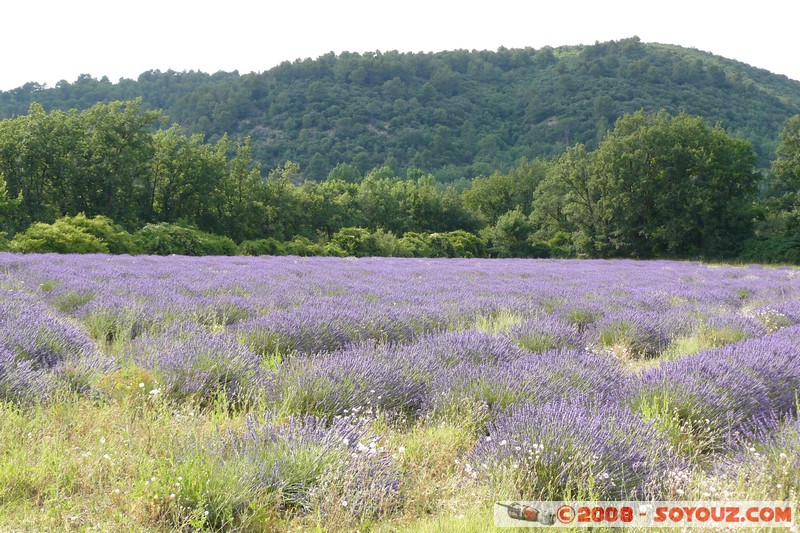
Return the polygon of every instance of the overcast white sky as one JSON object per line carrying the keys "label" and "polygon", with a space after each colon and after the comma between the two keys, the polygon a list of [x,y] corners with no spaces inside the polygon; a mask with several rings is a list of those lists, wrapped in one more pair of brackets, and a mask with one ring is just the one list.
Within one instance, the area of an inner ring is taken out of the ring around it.
{"label": "overcast white sky", "polygon": [[32,80],[52,86],[60,80],[74,81],[81,73],[118,81],[120,77],[136,79],[146,69],[263,72],[285,60],[319,56],[330,51],[436,51],[458,49],[487,49],[588,44],[638,35],[645,42],[659,42],[698,48],[800,80],[800,26],[800,3],[796,0],[764,0],[748,3],[710,0],[675,0],[667,1],[627,0],[469,1],[405,0],[401,3],[364,0],[317,1],[313,0],[254,1],[250,0],[140,0],[120,3],[112,0],[36,0],[4,2],[0,10],[0,90],[12,89]]}

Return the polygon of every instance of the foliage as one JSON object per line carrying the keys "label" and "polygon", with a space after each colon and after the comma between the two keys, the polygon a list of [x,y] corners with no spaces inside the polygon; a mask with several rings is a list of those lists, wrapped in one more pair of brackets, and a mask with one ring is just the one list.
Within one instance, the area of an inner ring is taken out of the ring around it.
{"label": "foliage", "polygon": [[[0,94],[0,117],[22,116],[34,101],[51,110],[86,109],[100,102],[140,98],[147,109],[162,109],[190,133],[216,140],[226,133],[237,139],[252,138],[253,155],[263,168],[276,168],[288,160],[297,162],[313,180],[322,179],[343,162],[351,167],[334,171],[333,176],[353,183],[372,168],[388,165],[400,174],[413,167],[452,179],[486,176],[515,167],[523,158],[548,158],[579,142],[592,151],[618,117],[641,108],[650,114],[664,108],[674,115],[680,111],[703,116],[752,142],[764,167],[772,157],[777,141],[776,126],[800,111],[800,84],[784,77],[697,50],[658,44],[646,44],[634,37],[586,46],[576,46],[423,53],[384,52],[327,54],[315,59],[289,61],[259,74],[144,71],[136,80],[124,79],[117,83],[84,75],[71,83],[63,81],[50,88],[34,83]],[[83,207],[79,208],[90,216],[97,213]],[[126,221],[113,213],[113,220]]]}
{"label": "foliage", "polygon": [[32,102],[28,114],[0,122],[0,170],[5,176],[10,197],[21,198],[20,217],[32,221],[51,221],[60,216],[84,213],[89,217],[102,214],[129,227],[137,219],[139,206],[147,204],[143,195],[150,175],[148,163],[153,151],[153,137],[149,129],[162,121],[162,113],[142,110],[142,99],[124,102],[98,103],[83,111],[53,111],[48,114],[40,104]]}
{"label": "foliage", "polygon": [[273,238],[266,239],[261,239],[244,241],[239,244],[239,252],[243,255],[250,255],[254,256],[263,255],[281,255],[284,250],[283,244],[279,241]]}
{"label": "foliage", "polygon": [[632,255],[636,257],[675,256],[733,257],[739,251],[742,241],[752,234],[752,204],[756,194],[757,178],[754,168],[756,156],[748,144],[725,133],[719,126],[712,128],[701,118],[681,114],[674,117],[663,111],[654,116],[639,112],[621,117],[596,151],[588,152],[580,145],[567,151],[559,158],[546,178],[540,185],[535,203],[535,216],[541,229],[540,236],[549,239],[559,231],[571,233],[571,240],[577,252],[589,255]]}
{"label": "foliage", "polygon": [[72,224],[69,219],[60,219],[52,224],[38,222],[33,224],[24,232],[16,236],[10,243],[10,248],[14,251],[29,253],[44,253],[48,252],[63,253],[109,253],[109,248],[108,244],[79,225]]}
{"label": "foliage", "polygon": [[[201,255],[237,253],[236,242],[246,254],[447,257],[665,257],[797,261],[794,240],[800,226],[798,151],[799,114],[787,121],[777,141],[775,129],[766,129],[800,110],[800,91],[790,82],[706,54],[659,45],[644,45],[635,38],[587,47],[441,54],[345,54],[283,65],[260,75],[151,72],[116,85],[81,77],[77,88],[65,82],[51,90],[29,86],[29,92],[0,93],[0,109],[26,101],[28,112],[0,121],[0,232],[16,237],[7,246],[16,251],[133,253],[140,244],[144,253]],[[763,164],[777,145],[777,157],[766,180],[760,184],[755,162]],[[129,99],[88,104],[84,89],[95,96],[116,94]],[[159,129],[166,120],[163,108],[182,124]],[[67,93],[74,108],[63,112],[58,102]],[[735,125],[731,135],[708,121]],[[635,86],[641,98],[620,99]],[[725,102],[714,98],[723,89]]]}
{"label": "foliage", "polygon": [[574,402],[524,403],[510,415],[503,416],[489,426],[489,435],[479,442],[467,467],[471,472],[500,481],[504,490],[512,492],[514,498],[553,500],[580,499],[594,500],[656,498],[663,494],[661,473],[680,466],[667,444],[650,425],[628,411],[612,405],[606,405],[601,408]]}
{"label": "foliage", "polygon": [[136,252],[136,248],[131,235],[107,217],[100,215],[88,219],[82,212],[77,215],[72,217],[67,216],[62,218],[57,221],[81,229],[87,233],[96,237],[102,241],[108,248],[109,253],[116,254],[132,254]]}
{"label": "foliage", "polygon": [[765,192],[759,207],[757,228],[757,237],[746,242],[741,258],[748,261],[765,261],[781,263],[800,263],[800,243],[798,243],[798,233],[800,229],[800,115],[795,115],[786,122],[780,134],[780,143],[777,149],[777,158],[773,163],[765,181]]}
{"label": "foliage", "polygon": [[206,233],[194,228],[168,223],[161,223],[147,225],[132,235],[141,253],[157,255],[186,255],[190,256],[211,255],[237,255],[238,249],[235,243],[230,238]]}
{"label": "foliage", "polygon": [[533,233],[534,227],[530,220],[520,211],[515,209],[508,212],[499,217],[495,225],[487,228],[484,233],[489,243],[489,248],[493,255],[500,257],[549,257],[547,246],[536,244],[533,240]]}

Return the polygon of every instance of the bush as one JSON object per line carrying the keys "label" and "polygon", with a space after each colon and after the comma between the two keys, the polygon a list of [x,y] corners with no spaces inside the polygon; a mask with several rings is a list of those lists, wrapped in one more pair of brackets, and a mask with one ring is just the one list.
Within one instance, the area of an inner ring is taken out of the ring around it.
{"label": "bush", "polygon": [[141,251],[146,254],[163,255],[179,255],[194,256],[217,255],[237,255],[238,247],[230,238],[207,233],[191,227],[168,223],[161,223],[157,224],[148,224],[134,234],[133,238]]}
{"label": "bush", "polygon": [[457,230],[443,234],[445,235],[451,244],[454,251],[454,257],[460,257],[469,258],[486,256],[486,242],[477,235],[463,230]]}
{"label": "bush", "polygon": [[60,219],[53,224],[35,223],[24,232],[18,235],[11,241],[10,246],[12,251],[27,253],[109,253],[109,246],[99,238],[82,229]]}
{"label": "bush", "polygon": [[505,491],[527,499],[557,500],[566,499],[592,499],[605,500],[661,496],[666,472],[683,467],[682,462],[672,455],[670,448],[653,427],[625,409],[615,405],[593,406],[579,402],[557,402],[548,403],[527,403],[489,425],[487,437],[478,443],[465,468],[472,476],[484,475],[495,481]]}
{"label": "bush", "polygon": [[404,255],[412,257],[433,257],[435,253],[433,248],[426,235],[424,234],[413,232],[406,232],[400,240],[400,245],[405,252]]}
{"label": "bush", "polygon": [[285,255],[308,256],[319,256],[328,255],[323,245],[316,243],[306,237],[298,236],[291,241],[284,244]]}
{"label": "bush", "polygon": [[783,263],[800,264],[800,237],[796,236],[775,236],[766,238],[754,238],[746,240],[743,246],[743,250],[739,258],[743,261],[748,262],[771,263]]}
{"label": "bush", "polygon": [[11,250],[29,253],[112,253],[116,254],[135,253],[136,249],[133,239],[129,234],[107,217],[99,216],[88,218],[82,213],[72,217],[62,217],[52,224],[40,223],[33,224],[24,232],[16,236],[10,244]]}
{"label": "bush", "polygon": [[62,222],[83,230],[87,233],[96,237],[106,244],[110,253],[115,254],[132,254],[136,252],[136,247],[132,236],[109,218],[101,215],[96,216],[92,218],[88,218],[82,213],[72,217],[63,217],[57,222]]}
{"label": "bush", "polygon": [[239,246],[239,250],[242,255],[258,256],[263,255],[284,255],[285,251],[283,243],[273,238],[266,238],[268,239],[263,239],[243,241]]}
{"label": "bush", "polygon": [[393,256],[402,255],[400,242],[393,234],[379,229],[373,232],[363,228],[343,228],[333,235],[332,239],[326,248],[328,255],[365,257],[366,256]]}

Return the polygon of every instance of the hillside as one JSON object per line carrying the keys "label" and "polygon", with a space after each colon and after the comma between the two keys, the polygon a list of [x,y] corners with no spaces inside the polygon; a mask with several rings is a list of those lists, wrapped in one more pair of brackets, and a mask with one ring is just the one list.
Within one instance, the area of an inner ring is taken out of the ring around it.
{"label": "hillside", "polygon": [[61,82],[51,89],[32,83],[11,91],[0,92],[0,118],[25,114],[31,102],[39,102],[47,109],[87,108],[96,103],[143,97],[145,107],[162,109],[190,133],[203,133],[212,142],[226,132],[238,137],[251,136],[254,157],[266,169],[276,168],[288,159],[299,163],[308,178],[323,179],[338,162],[352,162],[362,172],[386,164],[402,174],[409,166],[435,173],[442,182],[509,169],[522,158],[549,157],[576,143],[585,143],[591,150],[619,116],[641,109],[651,113],[663,108],[674,114],[681,111],[701,116],[752,143],[763,167],[773,158],[780,130],[787,118],[800,112],[800,83],[744,64],[699,51],[669,45],[641,43],[636,37],[620,41],[573,47],[487,51],[455,51],[436,53],[330,53],[319,58],[286,62],[264,73],[145,72],[136,81],[124,79],[116,83],[86,75],[71,83]]}

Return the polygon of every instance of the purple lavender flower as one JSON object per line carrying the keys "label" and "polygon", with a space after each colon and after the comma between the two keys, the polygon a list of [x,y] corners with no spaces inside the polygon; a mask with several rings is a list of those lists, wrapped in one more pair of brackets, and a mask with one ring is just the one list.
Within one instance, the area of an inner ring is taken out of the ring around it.
{"label": "purple lavender flower", "polygon": [[583,341],[580,334],[581,327],[573,323],[566,323],[553,316],[543,315],[538,315],[514,327],[508,332],[508,336],[512,339],[521,347],[532,352],[542,352],[550,350],[567,348],[576,349],[583,349]]}
{"label": "purple lavender flower", "polygon": [[19,358],[29,361],[33,369],[48,369],[67,359],[76,358],[93,353],[94,349],[86,333],[76,325],[53,313],[40,303],[25,295],[17,293],[5,293],[8,299],[0,300],[0,343]]}
{"label": "purple lavender flower", "polygon": [[[627,383],[624,372],[619,362],[609,357],[581,352],[564,350],[534,354],[500,365],[461,365],[439,373],[431,384],[431,412],[449,414],[463,405],[467,408],[464,416],[475,416],[471,409],[477,408],[482,411],[484,420],[476,420],[477,430],[494,417],[527,402],[541,404],[568,398],[588,399],[602,403],[613,403],[626,396]],[[454,416],[461,416],[457,411]]]}
{"label": "purple lavender flower", "polygon": [[262,374],[259,357],[226,335],[210,333],[195,325],[187,324],[182,327],[172,327],[164,337],[151,338],[143,337],[141,341],[132,351],[133,359],[146,368],[152,369],[162,385],[164,394],[176,400],[191,399],[207,406],[219,392],[224,394],[228,400],[236,403],[248,400],[259,390],[262,382]]}
{"label": "purple lavender flower", "polygon": [[296,414],[311,414],[330,421],[336,417],[350,413],[364,415],[380,412],[402,416],[416,416],[426,403],[426,384],[399,370],[397,363],[373,358],[368,350],[348,350],[323,356],[311,357],[298,357],[286,363],[278,370],[270,374],[267,380],[266,395],[269,401],[275,402],[281,411]]}
{"label": "purple lavender flower", "polygon": [[50,395],[53,389],[53,382],[46,370],[34,368],[30,361],[20,358],[0,344],[0,399],[16,403],[20,403],[32,400],[44,400]]}
{"label": "purple lavender flower", "polygon": [[476,477],[487,476],[508,485],[502,487],[514,498],[539,499],[637,499],[658,496],[660,480],[668,470],[677,468],[681,463],[671,452],[668,444],[651,425],[622,407],[616,404],[556,401],[544,403],[527,403],[500,417],[488,427],[488,435],[481,440],[471,454],[465,469]]}
{"label": "purple lavender flower", "polygon": [[390,458],[378,450],[376,437],[367,433],[364,424],[351,418],[336,418],[332,422],[310,416],[292,416],[285,423],[263,422],[255,417],[247,417],[247,427],[242,434],[229,433],[229,442],[216,447],[224,461],[243,461],[245,474],[240,481],[244,490],[265,490],[278,493],[284,507],[307,511],[311,509],[321,482],[354,467],[359,469],[360,476],[349,477],[347,489],[351,497],[350,503],[356,512],[368,510],[372,499],[385,499],[399,489],[399,480]]}
{"label": "purple lavender flower", "polygon": [[673,438],[703,452],[726,450],[737,436],[748,433],[752,426],[777,415],[795,414],[796,410],[796,392],[800,386],[800,327],[792,326],[766,337],[744,341],[663,363],[658,367],[644,372],[635,380],[630,392],[632,405],[649,417],[660,419],[662,425],[672,432]]}

